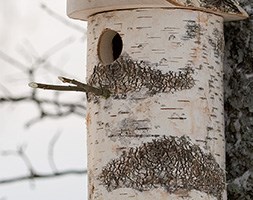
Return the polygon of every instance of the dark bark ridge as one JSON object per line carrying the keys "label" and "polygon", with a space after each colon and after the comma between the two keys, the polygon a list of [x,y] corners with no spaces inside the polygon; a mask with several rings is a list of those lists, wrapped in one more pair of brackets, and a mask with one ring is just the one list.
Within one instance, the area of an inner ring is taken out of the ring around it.
{"label": "dark bark ridge", "polygon": [[[126,98],[128,92],[139,92],[141,89],[146,88],[148,94],[152,96],[158,93],[172,93],[178,91],[191,89],[195,84],[195,82],[192,76],[193,72],[192,68],[188,66],[184,68],[178,72],[169,71],[168,73],[162,73],[162,70],[154,69],[150,63],[143,61],[135,61],[131,59],[128,55],[124,54],[111,64],[107,65],[99,64],[95,66],[92,74],[89,79],[88,84],[94,87],[103,88],[109,90],[112,94],[111,96],[114,98]],[[88,95],[90,101],[95,96],[90,93]]]}
{"label": "dark bark ridge", "polygon": [[[214,28],[211,34],[212,35],[207,35],[206,38],[208,42],[209,46],[210,44],[214,53],[215,58],[219,59],[221,55],[221,60],[223,60],[224,42],[224,38],[223,31],[218,29],[219,28]],[[206,34],[206,30],[203,30],[203,27],[202,27],[200,22],[195,20],[186,20],[185,28],[186,30],[185,34],[182,36],[182,40],[186,41],[189,40],[193,40],[191,39],[197,40],[196,42],[200,44],[202,41],[199,40],[200,36],[204,34]],[[203,45],[203,50],[206,50],[206,45]],[[205,55],[204,55],[205,57],[207,56]]]}
{"label": "dark bark ridge", "polygon": [[108,191],[115,190],[119,188],[132,188],[141,191],[147,191],[156,188],[161,187],[170,193],[174,193],[178,191],[190,191],[194,189],[200,191],[204,192],[213,196],[220,200],[225,189],[225,174],[224,172],[211,154],[207,154],[202,151],[200,147],[190,142],[189,138],[185,136],[180,137],[168,136],[170,137],[165,136],[158,139],[154,139],[150,142],[144,143],[140,146],[135,148],[130,148],[128,151],[124,151],[120,157],[112,160],[103,168],[101,173],[98,178]]}
{"label": "dark bark ridge", "polygon": [[241,13],[240,12],[240,11],[235,4],[238,4],[236,3],[238,2],[234,3],[236,2],[233,0],[201,0],[201,6],[215,10],[219,10],[225,12]]}

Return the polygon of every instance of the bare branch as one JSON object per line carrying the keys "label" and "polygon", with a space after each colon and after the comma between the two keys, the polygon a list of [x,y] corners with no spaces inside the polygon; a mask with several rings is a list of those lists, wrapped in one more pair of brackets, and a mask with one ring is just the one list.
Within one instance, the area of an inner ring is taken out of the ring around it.
{"label": "bare branch", "polygon": [[18,182],[23,181],[42,179],[55,178],[68,175],[79,175],[86,174],[87,172],[87,170],[79,169],[75,169],[71,170],[64,170],[59,172],[53,173],[36,173],[32,175],[27,175],[16,177],[11,178],[2,180],[0,180],[0,184],[7,184],[14,183]]}
{"label": "bare branch", "polygon": [[102,96],[106,98],[110,97],[111,93],[109,90],[102,88],[101,89],[99,88],[94,87],[87,84],[85,84],[74,79],[70,79],[65,77],[59,76],[58,78],[64,83],[69,83],[77,86],[78,87],[83,88],[87,91],[85,92],[90,92],[96,94],[94,95]]}
{"label": "bare branch", "polygon": [[48,149],[48,158],[49,164],[51,167],[53,171],[54,172],[56,173],[58,171],[54,160],[54,151],[55,145],[59,138],[61,134],[59,131],[58,133],[54,135],[49,144]]}
{"label": "bare branch", "polygon": [[[38,97],[36,92],[33,93],[26,96],[10,96],[0,97],[0,103],[15,103],[20,102],[18,103],[30,102],[34,103],[38,108],[39,114],[40,112],[39,116],[34,118],[26,123],[25,126],[28,127],[40,121],[45,118],[56,118],[65,117],[74,114],[79,116],[84,117],[86,108],[84,104],[76,102],[70,103],[60,101],[56,96],[55,99],[46,99],[39,97]],[[44,107],[44,105],[50,105],[55,107],[57,111],[47,110]]]}
{"label": "bare branch", "polygon": [[[28,169],[29,171],[29,175],[26,175],[9,178],[0,180],[0,184],[17,183],[15,182],[26,181],[33,181],[36,179],[56,178],[56,177],[68,175],[75,175],[86,174],[87,172],[87,170],[81,169],[73,169],[58,171],[56,171],[52,173],[37,173],[34,169],[30,160],[26,154],[25,155],[25,151],[26,145],[24,144],[17,148],[17,150],[8,150],[0,152],[1,155],[4,156],[11,156],[11,155],[20,157],[21,158]],[[56,142],[60,135],[60,133],[59,133],[54,136],[52,141],[51,141],[49,146],[54,146]],[[50,153],[53,150],[49,150]]]}
{"label": "bare branch", "polygon": [[58,79],[64,83],[68,83],[81,87],[86,87],[86,84],[85,84],[74,79],[70,79],[65,77],[59,76]]}
{"label": "bare branch", "polygon": [[21,159],[28,169],[28,170],[30,174],[31,175],[35,174],[35,171],[30,160],[26,154],[25,155],[25,150],[27,146],[26,144],[23,144],[19,146],[18,147],[16,151],[12,150],[10,150],[2,151],[1,154],[3,156],[11,156],[9,155],[17,156]]}
{"label": "bare branch", "polygon": [[79,116],[84,117],[84,113],[83,112],[79,112],[75,110],[70,108],[69,110],[65,111],[61,111],[56,113],[52,113],[48,111],[47,112],[43,111],[44,110],[40,107],[39,106],[40,114],[38,117],[32,119],[25,124],[25,125],[27,128],[31,126],[45,118],[53,118],[57,119],[61,117],[65,117],[70,115],[75,114]]}
{"label": "bare branch", "polygon": [[65,91],[77,91],[86,92],[90,92],[96,95],[105,97],[106,98],[110,97],[111,93],[109,90],[102,88],[98,88],[85,84],[74,79],[71,79],[63,77],[59,76],[61,77],[58,77],[62,82],[77,85],[75,86],[67,86],[53,85],[38,83],[32,82],[28,84],[30,87],[35,88],[50,90]]}
{"label": "bare branch", "polygon": [[36,88],[48,90],[66,91],[76,91],[85,92],[87,91],[83,88],[78,87],[74,86],[67,86],[53,85],[38,83],[32,82],[28,84],[30,87],[36,89]]}
{"label": "bare branch", "polygon": [[0,50],[0,59],[1,59],[8,63],[24,72],[28,69],[27,66],[26,66],[22,63],[16,59],[8,55]]}
{"label": "bare branch", "polygon": [[70,27],[71,28],[76,30],[82,33],[84,33],[87,31],[84,28],[67,20],[65,20],[67,19],[63,17],[48,7],[45,3],[42,3],[40,4],[42,9],[46,11],[49,15],[65,25]]}
{"label": "bare branch", "polygon": [[62,102],[58,100],[50,100],[42,98],[38,98],[34,96],[26,95],[28,96],[23,96],[17,97],[9,96],[1,97],[0,99],[0,103],[4,103],[8,102],[9,103],[13,103],[27,101],[35,101],[41,104],[44,104],[42,103],[63,107],[71,107],[78,108],[84,110],[86,110],[86,108],[83,104],[73,103],[68,103]]}
{"label": "bare branch", "polygon": [[9,89],[4,86],[5,85],[0,84],[0,87],[4,94],[5,93],[7,95],[12,95]]}
{"label": "bare branch", "polygon": [[29,158],[26,154],[25,152],[25,148],[28,147],[24,144],[20,146],[19,145],[17,153],[19,156],[21,158],[28,169],[30,173],[30,175],[36,174],[35,173],[35,171]]}
{"label": "bare branch", "polygon": [[21,101],[21,102],[29,99],[31,97],[27,96],[16,97],[8,96],[4,96],[6,97],[1,97],[0,99],[0,103],[11,102],[12,103]]}
{"label": "bare branch", "polygon": [[[51,97],[42,98],[35,89],[29,91],[29,93],[20,95],[10,92],[6,86],[0,84],[0,89],[3,96],[0,96],[0,103],[20,103],[30,102],[37,106],[38,116],[29,121],[25,126],[29,126],[47,117],[58,118],[74,114],[84,117],[86,108],[83,102],[85,97],[80,98],[79,102],[70,103],[64,102],[56,95],[52,100]],[[30,82],[33,82],[37,75],[40,75],[42,70],[39,70],[43,67],[48,73],[57,72],[61,74],[66,74],[66,73],[52,65],[50,61],[51,56],[57,53],[79,39],[79,37],[70,36],[60,41],[55,45],[53,45],[41,55],[39,55],[30,43],[30,49],[22,48],[19,49],[19,53],[24,57],[26,62],[21,62],[15,57],[12,54],[8,55],[4,51],[0,51],[0,59],[1,59],[21,71]],[[7,179],[0,180],[0,184],[14,183],[21,181],[32,181],[36,179],[45,179],[69,175],[78,175],[87,173],[86,169],[71,169],[58,171],[54,159],[54,151],[55,145],[59,138],[60,132],[52,138],[48,148],[48,161],[53,171],[44,173],[37,172],[33,165],[32,161],[29,156],[25,151],[26,145],[22,145],[17,148],[17,150],[2,151],[0,154],[4,156],[13,155],[22,160],[27,169],[27,173],[21,176],[7,178]],[[55,12],[46,5],[42,3],[41,8],[50,16],[67,26],[78,31],[84,36],[86,32],[86,28],[73,23]],[[72,88],[69,90],[85,92],[88,91],[82,86],[73,84],[75,86],[53,86],[61,89]],[[101,89],[95,88],[92,90],[98,90],[102,95]],[[46,84],[40,84],[47,88]],[[38,85],[37,83],[33,83]],[[37,86],[32,84],[33,86]],[[1,199],[5,197],[0,198]]]}
{"label": "bare branch", "polygon": [[76,38],[72,36],[71,36],[69,37],[68,37],[59,42],[55,45],[53,46],[45,52],[44,53],[42,57],[44,60],[48,60],[47,59],[55,54],[69,45],[75,42],[76,40]]}

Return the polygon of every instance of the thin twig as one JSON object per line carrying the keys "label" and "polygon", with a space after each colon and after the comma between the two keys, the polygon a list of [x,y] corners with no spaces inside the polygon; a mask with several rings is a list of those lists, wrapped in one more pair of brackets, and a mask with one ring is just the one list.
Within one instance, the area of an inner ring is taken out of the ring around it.
{"label": "thin twig", "polygon": [[[29,127],[34,124],[45,118],[54,118],[56,119],[62,117],[66,117],[73,114],[83,117],[84,117],[86,108],[86,106],[81,103],[78,102],[72,103],[63,102],[57,99],[46,99],[39,97],[36,95],[36,91],[33,92],[33,93],[26,96],[10,96],[0,97],[0,103],[18,103],[31,102],[35,104],[38,107],[39,115],[38,117],[35,117],[27,122],[24,126]],[[55,112],[51,111],[53,110],[48,110],[44,108],[44,105],[49,105],[53,106],[58,110]],[[82,99],[81,102],[83,102]]]}
{"label": "thin twig", "polygon": [[41,121],[43,119],[47,117],[48,118],[52,118],[57,119],[61,117],[65,117],[70,115],[75,114],[79,116],[84,117],[84,113],[82,112],[75,111],[74,109],[70,109],[68,110],[63,112],[55,113],[45,112],[42,110],[40,111],[40,115],[37,117],[35,117],[27,122],[25,125],[26,128],[28,128],[36,123]]}
{"label": "thin twig", "polygon": [[40,5],[42,9],[46,11],[49,15],[50,16],[54,18],[64,24],[82,33],[84,33],[87,31],[84,28],[67,20],[63,17],[48,7],[46,4],[42,3]]}
{"label": "thin twig", "polygon": [[27,168],[29,172],[31,177],[35,174],[36,174],[36,173],[29,158],[26,154],[25,152],[26,144],[22,144],[22,145],[18,147],[16,151],[12,150],[2,151],[1,154],[3,156],[11,156],[9,155],[17,156],[21,159]]}
{"label": "thin twig", "polygon": [[76,86],[68,86],[52,85],[39,83],[33,82],[29,83],[28,85],[33,88],[45,89],[48,90],[67,91],[73,91],[90,92],[98,96],[102,96],[106,98],[109,98],[111,94],[112,93],[108,90],[104,88],[98,88],[85,84],[74,79],[71,79],[63,77],[59,76],[61,77],[57,77],[64,83],[69,83],[74,85]]}
{"label": "thin twig", "polygon": [[103,89],[96,88],[92,86],[85,84],[74,79],[70,79],[65,77],[59,76],[58,79],[62,81],[64,83],[68,83],[78,86],[76,87],[85,88],[85,89],[87,92],[91,92],[95,94],[96,95],[101,96],[99,95],[106,97],[104,98],[108,98],[110,95],[110,91],[104,89],[104,92]]}
{"label": "thin twig", "polygon": [[64,83],[69,83],[80,87],[84,87],[87,85],[74,79],[70,79],[65,77],[59,76],[58,79]]}
{"label": "thin twig", "polygon": [[69,83],[75,85],[79,87],[84,87],[87,92],[91,92],[95,94],[96,95],[100,96],[104,96],[106,98],[110,97],[111,93],[110,91],[104,88],[102,88],[102,89],[91,86],[78,81],[74,79],[70,79],[65,77],[59,76],[58,79],[62,81],[64,83]]}
{"label": "thin twig", "polygon": [[9,89],[4,86],[4,85],[0,83],[0,88],[3,92],[4,93],[7,95],[5,96],[10,95],[8,96],[12,95],[12,94]]}
{"label": "thin twig", "polygon": [[57,106],[64,107],[74,107],[79,108],[84,110],[87,108],[83,105],[78,103],[71,103],[61,102],[57,100],[53,100],[38,98],[38,99],[29,95],[25,96],[16,97],[10,96],[0,97],[0,103],[4,103],[6,102],[13,103],[27,101],[36,101],[40,103],[43,103]]}
{"label": "thin twig", "polygon": [[70,36],[62,40],[53,46],[43,53],[43,55],[41,56],[44,60],[48,60],[48,58],[49,58],[63,49],[69,45],[73,43],[78,39],[72,36]]}
{"label": "thin twig", "polygon": [[83,88],[82,88],[75,86],[66,86],[56,85],[52,85],[40,83],[39,83],[32,82],[28,84],[30,87],[36,89],[36,88],[48,90],[66,91],[76,91],[85,92],[87,91]]}
{"label": "thin twig", "polygon": [[36,173],[32,175],[26,175],[12,178],[0,180],[0,184],[4,184],[15,183],[21,181],[33,180],[38,179],[56,178],[57,177],[69,175],[77,175],[86,174],[87,172],[87,170],[79,169],[75,169],[71,170],[65,170],[55,173]]}
{"label": "thin twig", "polygon": [[54,160],[54,149],[55,145],[59,138],[61,134],[61,132],[59,132],[55,134],[51,140],[48,147],[48,158],[49,164],[54,173],[56,173],[58,171]]}
{"label": "thin twig", "polygon": [[[87,172],[87,170],[81,169],[73,169],[58,171],[56,171],[52,173],[39,173],[35,171],[30,160],[26,154],[25,155],[25,151],[26,145],[24,144],[17,148],[17,150],[8,150],[2,151],[1,150],[0,155],[5,156],[11,156],[11,155],[20,157],[21,158],[28,169],[29,170],[29,174],[27,175],[12,177],[13,178],[2,179],[0,180],[0,184],[17,183],[15,182],[24,181],[33,181],[36,179],[40,179],[55,178],[60,176],[71,175],[75,175],[86,174]],[[53,139],[56,140],[58,139]]]}
{"label": "thin twig", "polygon": [[25,151],[26,145],[23,145],[19,147],[17,153],[19,156],[23,161],[30,173],[30,175],[36,174],[35,173],[35,171],[29,158],[26,154]]}
{"label": "thin twig", "polygon": [[1,59],[8,63],[24,72],[26,72],[28,68],[27,66],[21,63],[21,62],[14,58],[8,55],[2,51],[0,51],[0,59]]}

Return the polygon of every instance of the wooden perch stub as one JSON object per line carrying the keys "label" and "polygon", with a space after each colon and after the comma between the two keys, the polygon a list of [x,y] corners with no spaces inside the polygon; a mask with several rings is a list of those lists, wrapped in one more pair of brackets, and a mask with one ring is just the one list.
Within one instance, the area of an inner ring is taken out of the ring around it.
{"label": "wooden perch stub", "polygon": [[85,84],[74,79],[70,79],[65,77],[61,77],[60,75],[59,80],[60,80],[64,83],[67,83],[75,85],[73,86],[69,86],[71,85],[66,86],[58,85],[45,84],[41,83],[32,82],[28,84],[31,88],[36,88],[48,90],[67,91],[71,91],[88,92],[86,93],[90,92],[98,96],[102,96],[106,98],[109,98],[111,94],[112,93],[108,90],[104,88],[98,88]]}

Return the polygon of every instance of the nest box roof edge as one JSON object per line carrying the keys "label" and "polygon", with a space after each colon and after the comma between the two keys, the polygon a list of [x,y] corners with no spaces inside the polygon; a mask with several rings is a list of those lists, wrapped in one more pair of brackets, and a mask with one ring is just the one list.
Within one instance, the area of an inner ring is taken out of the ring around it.
{"label": "nest box roof edge", "polygon": [[[133,9],[144,8],[148,8],[179,9],[185,9],[198,10],[211,13],[222,16],[224,19],[224,21],[229,21],[242,20],[248,18],[248,14],[244,10],[235,0],[230,0],[225,2],[231,2],[226,4],[221,0],[220,1],[220,6],[217,5],[217,1],[212,1],[215,3],[206,3],[206,1],[202,0],[197,1],[193,0],[190,1],[186,0],[127,0],[129,1],[121,0],[67,0],[67,14],[70,18],[82,20],[88,20],[89,16],[99,13],[104,12],[116,10]],[[203,1],[202,5],[200,3]]]}

